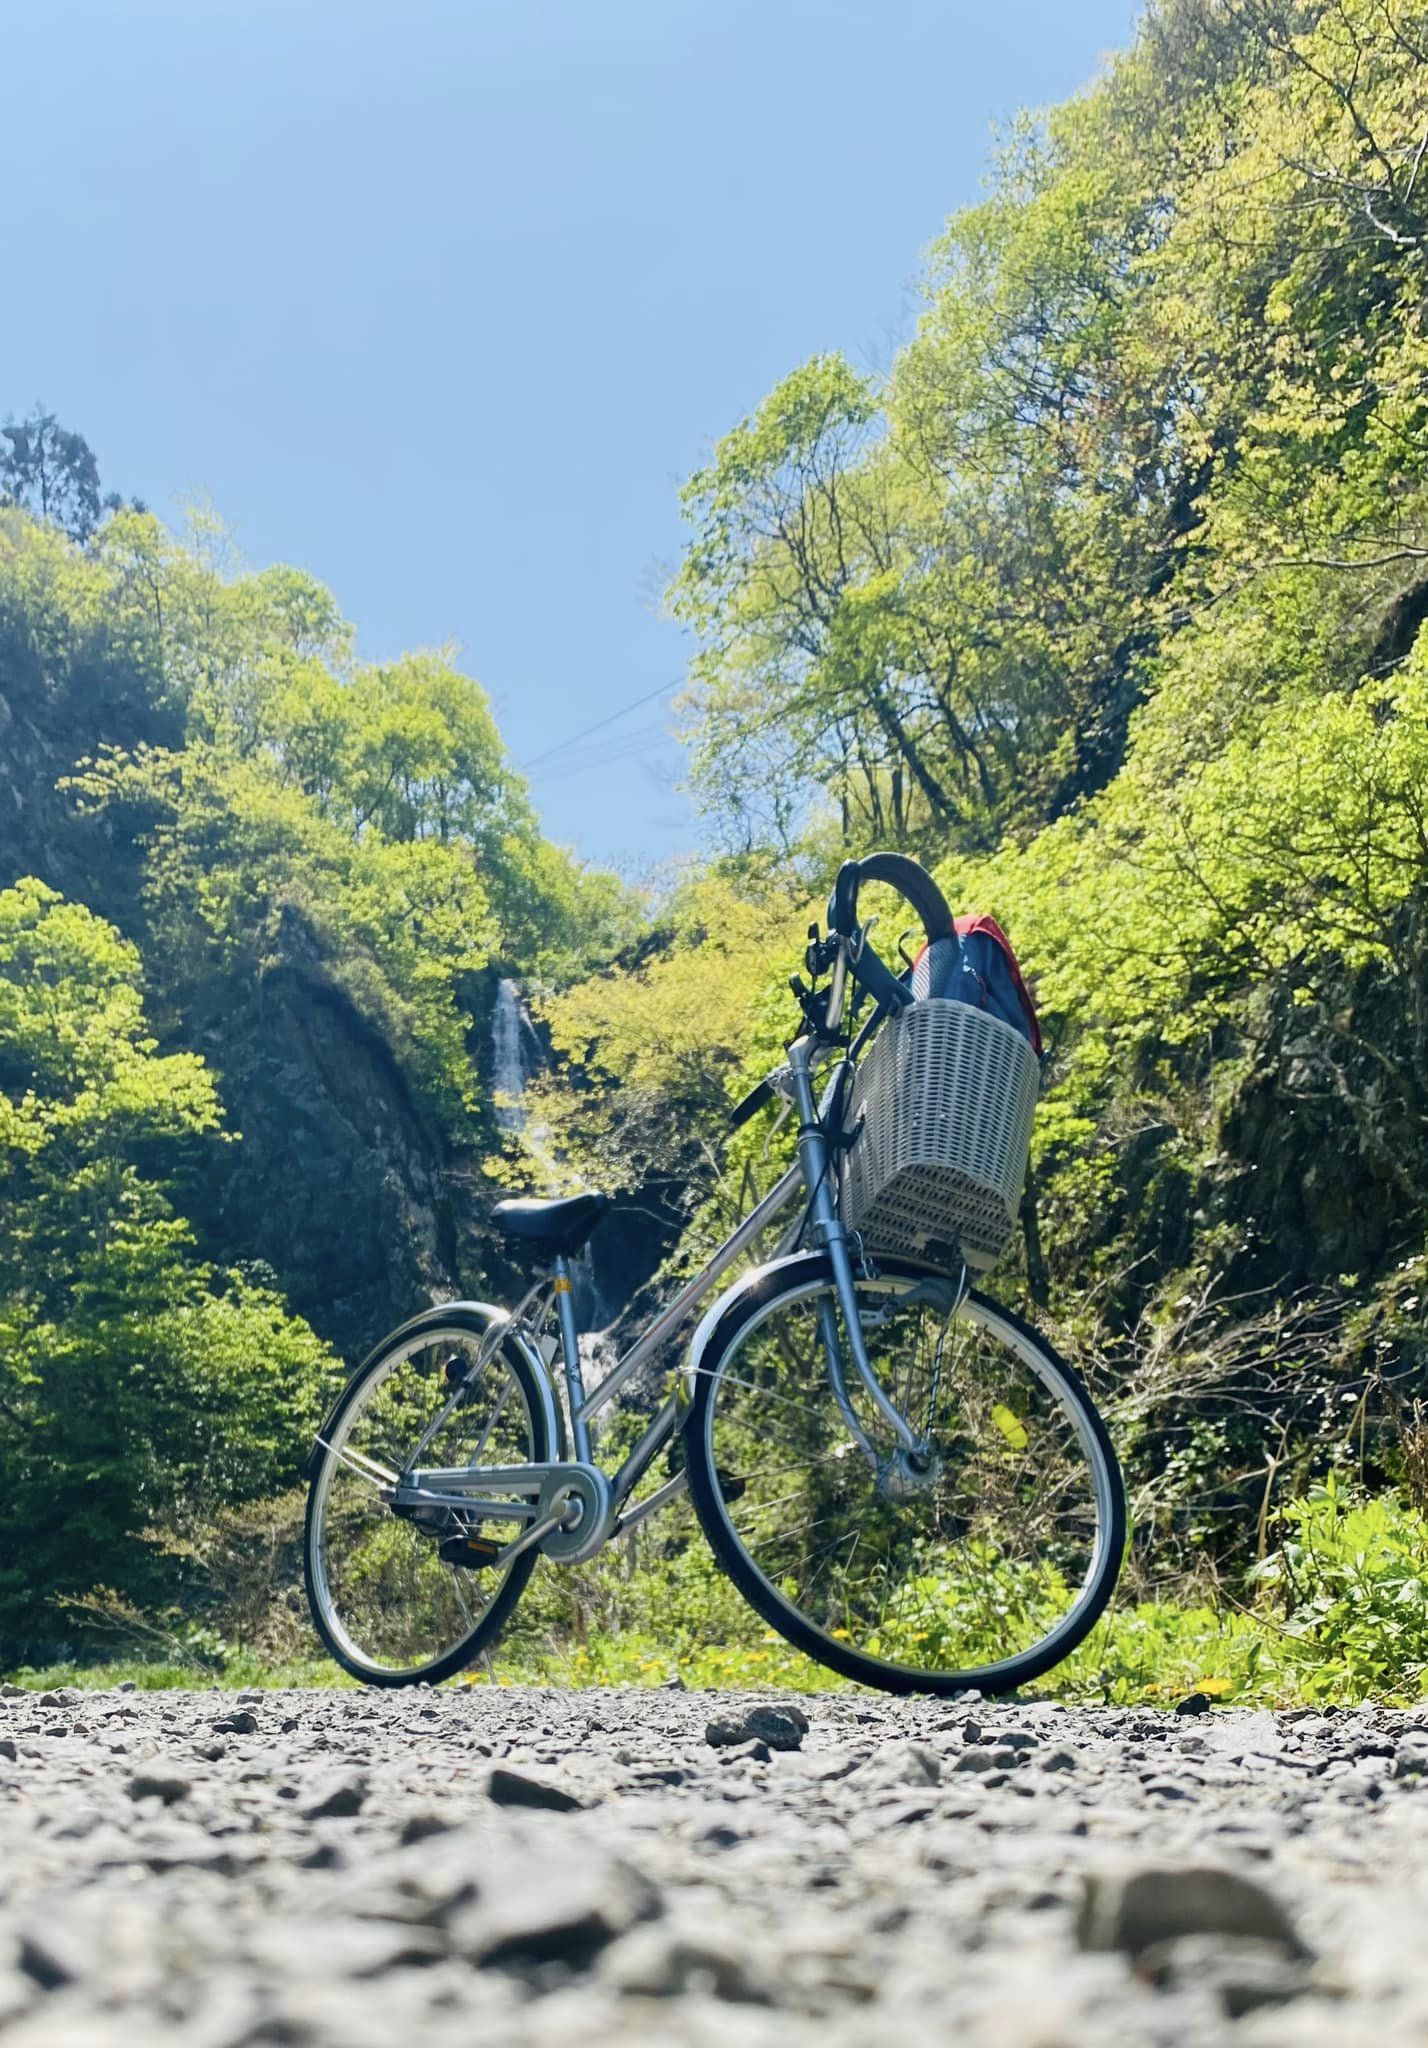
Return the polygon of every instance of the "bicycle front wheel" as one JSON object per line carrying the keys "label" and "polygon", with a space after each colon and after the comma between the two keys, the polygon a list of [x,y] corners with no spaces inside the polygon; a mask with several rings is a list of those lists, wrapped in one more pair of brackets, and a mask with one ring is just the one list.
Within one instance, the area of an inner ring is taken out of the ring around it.
{"label": "bicycle front wheel", "polygon": [[755,1288],[732,1304],[705,1348],[686,1432],[692,1496],[711,1548],[752,1606],[794,1645],[843,1675],[891,1692],[1007,1692],[1044,1674],[1082,1641],[1110,1599],[1125,1545],[1125,1510],[1119,1471],[1106,1431],[1076,1373],[1020,1318],[971,1292],[952,1313],[949,1283],[907,1263],[889,1261],[856,1288],[860,1323],[877,1386],[923,1442],[918,1455],[901,1454],[892,1426],[848,1360],[845,1383],[862,1445],[832,1391],[827,1344],[832,1333],[848,1353],[829,1261],[819,1252],[790,1263],[773,1293]]}

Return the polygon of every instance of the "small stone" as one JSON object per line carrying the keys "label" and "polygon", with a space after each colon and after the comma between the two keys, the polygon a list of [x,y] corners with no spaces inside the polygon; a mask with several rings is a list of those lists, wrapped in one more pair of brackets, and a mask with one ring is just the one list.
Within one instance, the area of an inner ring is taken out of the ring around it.
{"label": "small stone", "polygon": [[809,1726],[808,1718],[797,1707],[759,1706],[745,1716],[743,1724],[746,1739],[763,1741],[773,1750],[790,1752],[799,1750]]}
{"label": "small stone", "polygon": [[42,1926],[30,1925],[21,1930],[18,1938],[16,1959],[21,1971],[43,1990],[54,1991],[80,1981],[85,1974],[89,1959],[72,1929],[52,1919]]}
{"label": "small stone", "polygon": [[165,1806],[177,1804],[188,1797],[192,1789],[192,1780],[176,1773],[140,1772],[130,1779],[127,1789],[130,1798],[135,1801],[157,1797]]}
{"label": "small stone", "polygon": [[451,1831],[458,1824],[438,1813],[429,1811],[410,1814],[404,1821],[399,1832],[399,1843],[403,1846],[409,1846]]}
{"label": "small stone", "polygon": [[1160,1943],[1191,1935],[1221,1935],[1245,1937],[1276,1944],[1287,1954],[1298,1959],[1310,1954],[1278,1900],[1261,1885],[1237,1873],[1209,1866],[1178,1869],[1151,1868],[1120,1876],[1098,1873],[1087,1878],[1076,1930],[1080,1948],[1091,1951],[1120,1951],[1134,1957]]}
{"label": "small stone", "polygon": [[1287,1959],[1278,1945],[1243,1936],[1187,1936],[1155,1945],[1137,1959],[1136,1972],[1160,1990],[1211,1989],[1229,2018],[1235,2019],[1262,2007],[1284,2004],[1313,1989],[1313,1974],[1303,1961]]}
{"label": "small stone", "polygon": [[212,1721],[211,1726],[215,1733],[252,1734],[259,1732],[259,1722],[257,1716],[250,1709],[242,1709],[219,1717]]}
{"label": "small stone", "polygon": [[451,1949],[477,1963],[520,1970],[558,1960],[574,1968],[585,1966],[612,1941],[659,1910],[659,1897],[640,1874],[620,1860],[574,1842],[557,1857],[532,1854],[502,1859],[499,1882],[448,1921]]}
{"label": "small stone", "polygon": [[11,1700],[24,1698],[26,1696],[25,1689],[11,1682],[5,1682],[0,1685],[0,1699]]}
{"label": "small stone", "polygon": [[581,1801],[563,1789],[519,1772],[498,1766],[491,1771],[487,1788],[490,1797],[497,1805],[563,1812],[580,1810]]}
{"label": "small stone", "polygon": [[1078,1767],[1078,1760],[1073,1753],[1065,1749],[1057,1749],[1049,1752],[1040,1759],[1039,1766],[1042,1771],[1050,1773],[1068,1772],[1075,1771]]}
{"label": "small stone", "polygon": [[706,1933],[684,1934],[669,1928],[645,1925],[637,1927],[604,1954],[600,1975],[620,1991],[651,1997],[672,1997],[687,1993],[709,1995],[733,2003],[772,2005],[774,1992],[766,1976],[752,1969],[733,1941],[721,1941]]}
{"label": "small stone", "polygon": [[809,1727],[808,1717],[797,1706],[781,1704],[777,1706],[756,1706],[736,1720],[716,1720],[706,1725],[705,1740],[711,1747],[732,1748],[761,1740],[771,1749],[790,1751],[798,1750]]}
{"label": "small stone", "polygon": [[995,1768],[993,1753],[989,1748],[973,1747],[966,1750],[960,1755],[954,1767],[956,1773],[969,1773],[978,1774],[990,1772]]}
{"label": "small stone", "polygon": [[941,1760],[937,1753],[925,1745],[909,1741],[895,1743],[876,1753],[852,1775],[858,1785],[885,1788],[936,1785],[941,1781]]}
{"label": "small stone", "polygon": [[0,1758],[13,1762],[18,1761],[18,1753],[15,1741],[11,1737],[0,1738]]}
{"label": "small stone", "polygon": [[329,1818],[350,1818],[360,1813],[368,1795],[368,1782],[362,1773],[351,1773],[327,1782],[312,1800],[301,1808],[303,1818],[310,1820]]}
{"label": "small stone", "polygon": [[1199,1716],[1211,1711],[1212,1699],[1201,1691],[1193,1691],[1176,1703],[1173,1711],[1176,1716],[1185,1717]]}
{"label": "small stone", "polygon": [[137,1682],[131,1678],[119,1680],[114,1688],[116,1692],[126,1694],[135,1692],[137,1688]]}
{"label": "small stone", "polygon": [[766,1763],[771,1761],[772,1752],[763,1740],[752,1740],[731,1748],[725,1748],[720,1759],[722,1765],[743,1761]]}

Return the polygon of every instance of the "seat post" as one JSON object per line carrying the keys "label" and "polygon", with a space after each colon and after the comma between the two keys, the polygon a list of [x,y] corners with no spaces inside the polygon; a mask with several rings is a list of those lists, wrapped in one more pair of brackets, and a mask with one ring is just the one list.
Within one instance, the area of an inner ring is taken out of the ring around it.
{"label": "seat post", "polygon": [[570,1262],[565,1253],[558,1253],[554,1260],[554,1287],[562,1344],[564,1373],[568,1395],[574,1453],[578,1462],[589,1462],[591,1451],[589,1424],[580,1416],[585,1397],[580,1359]]}

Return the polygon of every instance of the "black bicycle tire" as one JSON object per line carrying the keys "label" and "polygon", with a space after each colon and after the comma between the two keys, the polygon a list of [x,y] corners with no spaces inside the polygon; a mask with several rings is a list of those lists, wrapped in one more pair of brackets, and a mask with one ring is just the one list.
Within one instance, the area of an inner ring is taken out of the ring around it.
{"label": "black bicycle tire", "polygon": [[[1040,1646],[997,1667],[975,1667],[967,1672],[907,1674],[838,1644],[811,1625],[776,1593],[747,1557],[730,1522],[706,1441],[705,1419],[713,1398],[722,1358],[747,1322],[781,1294],[799,1290],[812,1280],[832,1278],[831,1264],[825,1252],[812,1252],[786,1264],[784,1280],[773,1296],[762,1290],[731,1304],[701,1352],[698,1383],[684,1426],[690,1493],[698,1519],[715,1557],[750,1606],[796,1648],[836,1673],[892,1695],[922,1694],[945,1697],[973,1689],[987,1695],[1008,1694],[1036,1680],[1065,1660],[1094,1628],[1112,1597],[1122,1564],[1126,1538],[1126,1508],[1122,1474],[1105,1424],[1079,1375],[1033,1325],[973,1289],[969,1298],[1007,1323],[1038,1348],[1088,1424],[1110,1480],[1111,1518],[1097,1579],[1072,1630],[1050,1649]],[[934,1271],[908,1260],[879,1260],[878,1272],[892,1277],[927,1278]]]}
{"label": "black bicycle tire", "polygon": [[[330,1632],[315,1593],[313,1560],[314,1522],[320,1479],[330,1456],[318,1444],[310,1461],[303,1549],[304,1580],[309,1612],[317,1633],[328,1652],[343,1669],[363,1683],[382,1688],[438,1683],[456,1674],[498,1638],[525,1589],[539,1559],[535,1548],[514,1561],[504,1584],[470,1635],[433,1663],[410,1673],[390,1673],[352,1659]],[[395,1345],[423,1329],[459,1328],[481,1337],[490,1326],[472,1313],[447,1306],[426,1311],[395,1329],[355,1368],[322,1428],[324,1434],[341,1419]],[[554,1454],[547,1438],[546,1417],[535,1374],[518,1346],[505,1342],[501,1350],[526,1399],[536,1462],[546,1461]]]}

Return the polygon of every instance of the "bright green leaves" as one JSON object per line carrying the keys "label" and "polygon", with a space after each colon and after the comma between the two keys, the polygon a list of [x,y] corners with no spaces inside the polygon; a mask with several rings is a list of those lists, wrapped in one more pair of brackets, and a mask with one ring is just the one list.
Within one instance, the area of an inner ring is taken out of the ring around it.
{"label": "bright green leaves", "polygon": [[65,902],[43,884],[29,878],[0,893],[0,1084],[5,1088],[5,1141],[34,1155],[53,1142],[68,1141],[75,1162],[94,1156],[93,1150],[148,1138],[192,1135],[216,1128],[220,1114],[211,1078],[198,1058],[183,1053],[159,1057],[144,1025],[137,953],[110,926],[82,906]]}
{"label": "bright green leaves", "polygon": [[105,921],[33,880],[0,893],[0,1412],[0,1487],[7,1538],[0,1546],[0,1636],[11,1659],[57,1628],[46,1601],[89,1586],[101,1554],[107,1584],[139,1592],[161,1579],[160,1549],[225,1504],[256,1497],[288,1483],[333,1368],[326,1350],[271,1292],[199,1261],[188,1225],[172,1212],[166,1177],[193,1146],[212,1141],[220,1117],[212,1077],[193,1054],[159,1055],[145,1023],[137,953]]}

